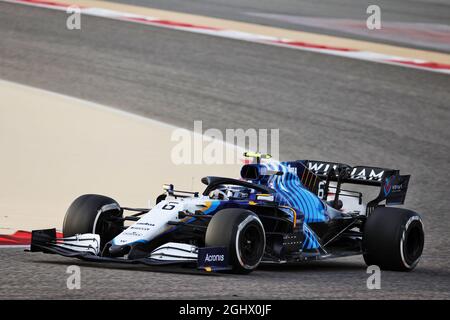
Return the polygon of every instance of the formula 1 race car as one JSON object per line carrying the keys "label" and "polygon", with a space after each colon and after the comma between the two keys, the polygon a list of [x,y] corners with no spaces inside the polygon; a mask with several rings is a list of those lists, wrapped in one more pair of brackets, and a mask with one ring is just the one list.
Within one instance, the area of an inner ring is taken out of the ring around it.
{"label": "formula 1 race car", "polygon": [[[185,264],[209,271],[221,271],[226,270],[236,273],[249,273],[262,263],[281,264],[362,254],[367,265],[378,265],[381,269],[405,271],[412,270],[417,264],[421,256],[424,244],[424,231],[420,215],[410,210],[390,207],[404,203],[410,176],[400,175],[398,170],[361,166],[351,167],[345,164],[306,160],[282,162],[268,160],[269,156],[256,153],[247,153],[255,162],[242,166],[241,179],[208,176],[202,179],[207,188],[201,193],[175,190],[173,185],[164,185],[165,193],[158,197],[156,206],[150,209],[142,209],[123,207],[109,197],[91,194],[81,196],[72,203],[66,214],[63,225],[63,238],[56,238],[56,229],[38,230],[32,232],[31,251],[40,251],[88,260],[156,265]],[[368,202],[363,202],[363,192],[341,188],[344,184],[349,184],[379,187],[378,197]]]}

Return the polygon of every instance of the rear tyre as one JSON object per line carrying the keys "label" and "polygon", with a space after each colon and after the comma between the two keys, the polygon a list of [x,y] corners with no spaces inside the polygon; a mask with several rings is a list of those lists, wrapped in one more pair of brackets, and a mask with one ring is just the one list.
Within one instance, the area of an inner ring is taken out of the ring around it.
{"label": "rear tyre", "polygon": [[424,246],[424,233],[422,220],[419,214],[410,210],[397,208],[383,207],[379,207],[371,214],[365,223],[363,237],[363,256],[367,265],[377,265],[384,270],[407,271],[413,270],[419,262]]}
{"label": "rear tyre", "polygon": [[64,237],[69,237],[77,234],[92,233],[100,235],[101,250],[104,246],[104,245],[111,240],[123,230],[124,221],[114,221],[115,216],[116,217],[122,218],[122,212],[118,203],[111,198],[105,196],[93,194],[87,194],[79,197],[73,201],[66,213],[63,224],[63,233]]}
{"label": "rear tyre", "polygon": [[247,274],[257,268],[264,254],[266,241],[264,228],[260,220],[256,214],[250,211],[241,209],[225,209],[216,213],[211,220],[206,231],[205,242],[206,247],[226,247],[229,255],[229,262],[232,267],[232,273]]}

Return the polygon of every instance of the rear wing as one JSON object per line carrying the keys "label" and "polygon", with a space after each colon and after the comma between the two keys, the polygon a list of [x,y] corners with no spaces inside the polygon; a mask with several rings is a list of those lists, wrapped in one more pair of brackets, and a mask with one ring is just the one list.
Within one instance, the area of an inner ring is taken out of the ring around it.
{"label": "rear wing", "polygon": [[368,207],[376,206],[381,201],[386,200],[386,205],[400,205],[404,203],[410,178],[410,175],[401,175],[399,170],[384,168],[364,166],[356,166],[352,167],[346,164],[311,160],[299,160],[304,166],[307,171],[317,176],[325,182],[325,190],[327,195],[329,182],[333,181],[338,183],[337,188],[340,188],[340,184],[345,183],[356,184],[380,187],[380,193],[376,198],[368,203]]}
{"label": "rear wing", "polygon": [[383,178],[386,172],[389,173],[399,173],[399,170],[396,170],[384,168],[363,166],[358,166],[352,167],[346,164],[311,160],[300,160],[305,166],[309,170],[318,176],[323,179],[329,178],[333,181],[337,181],[341,173],[341,182],[345,183],[360,184],[364,185],[381,186]]}

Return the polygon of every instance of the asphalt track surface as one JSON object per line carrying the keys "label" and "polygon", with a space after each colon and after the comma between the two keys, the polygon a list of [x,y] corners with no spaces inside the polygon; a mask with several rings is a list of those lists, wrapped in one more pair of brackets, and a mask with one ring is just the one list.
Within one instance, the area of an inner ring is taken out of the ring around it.
{"label": "asphalt track surface", "polygon": [[[442,33],[446,30],[448,40],[450,15],[450,2],[446,0],[379,0],[375,2],[370,0],[279,0],[275,1],[267,0],[111,0],[116,2],[187,13],[264,25],[288,29],[311,32],[391,44],[421,49],[450,52],[449,45],[428,44],[420,39],[427,34],[426,30],[419,31],[420,37],[415,41],[404,38],[413,31],[416,26],[423,27],[433,26]],[[382,28],[388,28],[384,32],[391,33],[390,28],[403,24],[409,30],[402,35],[378,37],[377,32],[366,32],[355,27],[352,32],[342,26],[339,19],[350,21],[354,24],[360,22],[364,24],[368,16],[366,12],[367,6],[377,4],[381,10]],[[318,19],[317,23],[311,24],[312,19]]]}
{"label": "asphalt track surface", "polygon": [[[366,289],[366,267],[360,257],[310,263],[292,267],[264,268],[247,276],[221,275],[204,276],[180,270],[128,270],[112,265],[105,268],[51,255],[23,253],[23,249],[0,249],[2,278],[0,285],[0,298],[281,298],[382,298],[387,299],[450,298],[449,246],[448,231],[450,225],[448,188],[450,141],[450,77],[442,74],[317,54],[91,17],[82,16],[82,32],[65,30],[66,14],[50,10],[0,3],[0,78],[21,83],[101,103],[191,129],[195,120],[203,120],[203,128],[280,128],[281,159],[317,158],[344,162],[397,168],[412,175],[407,201],[408,207],[423,213],[426,232],[425,252],[417,270],[409,273],[382,272],[382,290]],[[82,290],[67,290],[65,284],[67,278],[66,267],[72,264],[82,265]]]}

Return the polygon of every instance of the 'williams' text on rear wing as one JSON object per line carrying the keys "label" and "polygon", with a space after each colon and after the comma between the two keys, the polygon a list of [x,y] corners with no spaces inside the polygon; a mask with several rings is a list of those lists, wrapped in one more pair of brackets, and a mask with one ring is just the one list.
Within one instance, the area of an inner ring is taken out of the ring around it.
{"label": "'williams' text on rear wing", "polygon": [[379,196],[368,204],[370,205],[377,204],[381,201],[386,200],[386,205],[399,205],[404,203],[408,186],[410,175],[401,175],[399,170],[384,168],[365,166],[356,166],[352,167],[346,164],[311,160],[299,160],[304,164],[305,168],[316,175],[320,178],[326,181],[335,181],[339,183],[347,183],[374,186],[380,186],[380,191]]}

